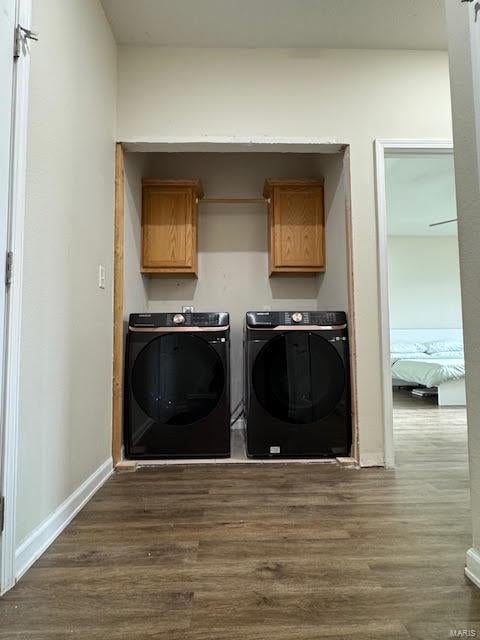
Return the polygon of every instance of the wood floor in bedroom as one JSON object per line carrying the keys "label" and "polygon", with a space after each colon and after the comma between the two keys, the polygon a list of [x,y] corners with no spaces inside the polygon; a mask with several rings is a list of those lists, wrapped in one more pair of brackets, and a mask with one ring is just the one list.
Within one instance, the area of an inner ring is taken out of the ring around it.
{"label": "wood floor in bedroom", "polygon": [[411,399],[405,394],[396,397],[395,418],[398,469],[351,470],[331,465],[212,465],[170,466],[117,475],[110,480],[20,582],[0,602],[0,638],[7,640],[122,639],[209,640],[309,640],[320,639],[365,640],[444,639],[461,630],[474,630],[480,638],[480,592],[463,577],[465,551],[470,545],[470,522],[468,496],[465,410],[452,408],[439,409],[427,400]]}

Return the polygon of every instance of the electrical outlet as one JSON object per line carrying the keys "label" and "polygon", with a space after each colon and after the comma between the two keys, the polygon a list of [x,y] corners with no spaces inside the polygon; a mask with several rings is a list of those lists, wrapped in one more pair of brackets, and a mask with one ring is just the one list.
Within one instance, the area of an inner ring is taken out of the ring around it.
{"label": "electrical outlet", "polygon": [[106,277],[105,268],[103,265],[99,265],[98,270],[98,287],[102,289],[105,289],[106,281]]}

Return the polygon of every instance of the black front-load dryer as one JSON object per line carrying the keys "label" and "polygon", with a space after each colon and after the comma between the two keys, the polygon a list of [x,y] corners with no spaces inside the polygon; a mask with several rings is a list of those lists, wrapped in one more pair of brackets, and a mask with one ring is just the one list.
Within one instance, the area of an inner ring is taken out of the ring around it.
{"label": "black front-load dryer", "polygon": [[247,436],[247,452],[250,457],[333,457],[349,455],[351,446],[351,396],[350,392],[348,340],[346,313],[311,311],[307,312],[249,312],[246,317],[245,332],[245,409]]}
{"label": "black front-load dryer", "polygon": [[126,346],[125,379],[125,450],[128,459],[227,457],[230,453],[229,314],[217,313],[176,313],[131,314],[130,318]]}

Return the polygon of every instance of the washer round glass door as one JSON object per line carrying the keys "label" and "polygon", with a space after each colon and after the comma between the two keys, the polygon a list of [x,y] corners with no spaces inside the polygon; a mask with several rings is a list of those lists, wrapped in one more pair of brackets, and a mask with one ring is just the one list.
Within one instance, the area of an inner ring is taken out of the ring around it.
{"label": "washer round glass door", "polygon": [[252,381],[254,391],[259,402],[268,413],[282,422],[299,425],[314,423],[331,414],[340,403],[345,389],[346,380],[344,364],[336,349],[325,339],[318,335],[307,331],[291,331],[270,340],[260,351],[253,366]]}
{"label": "washer round glass door", "polygon": [[220,357],[213,347],[206,341],[190,334],[174,332],[162,335],[148,343],[138,355],[133,366],[131,382],[133,394],[137,403],[148,416],[156,422],[171,425],[185,425],[194,423],[206,417],[214,410],[221,398],[225,384],[224,368]]}

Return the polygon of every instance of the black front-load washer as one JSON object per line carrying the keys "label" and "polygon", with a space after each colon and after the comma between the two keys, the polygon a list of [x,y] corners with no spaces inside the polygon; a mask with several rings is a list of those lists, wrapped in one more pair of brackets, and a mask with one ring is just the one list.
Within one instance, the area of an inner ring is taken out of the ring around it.
{"label": "black front-load washer", "polygon": [[346,313],[314,311],[296,312],[248,312],[246,318],[244,343],[245,355],[245,411],[247,435],[247,452],[250,457],[333,457],[349,455],[351,446],[351,404],[347,324]]}
{"label": "black front-load washer", "polygon": [[133,459],[226,457],[230,456],[229,314],[221,312],[209,313],[168,313],[134,314],[130,316],[126,347],[125,378],[125,457]]}

